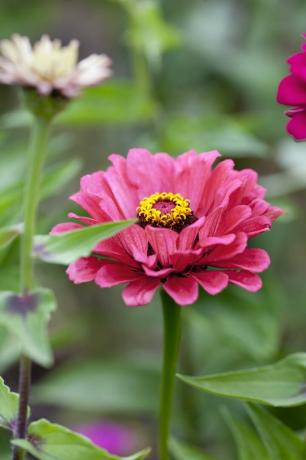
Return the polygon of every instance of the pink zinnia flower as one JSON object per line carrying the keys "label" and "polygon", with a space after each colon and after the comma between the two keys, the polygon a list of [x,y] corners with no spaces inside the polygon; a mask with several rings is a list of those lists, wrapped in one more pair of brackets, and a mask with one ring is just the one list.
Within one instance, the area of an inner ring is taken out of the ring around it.
{"label": "pink zinnia flower", "polygon": [[80,222],[59,224],[52,231],[56,233],[72,230],[84,225],[93,225],[103,222],[138,217],[138,222],[111,238],[102,242],[92,249],[91,256],[82,258],[70,265],[67,271],[69,277],[74,283],[94,282],[102,288],[123,284],[127,285],[123,291],[123,299],[128,306],[136,306],[148,304],[160,286],[180,305],[189,305],[197,301],[199,284],[208,294],[214,295],[222,291],[231,282],[254,293],[262,287],[262,281],[258,274],[266,269],[270,263],[269,255],[261,249],[247,247],[249,239],[270,229],[273,220],[283,213],[281,209],[271,206],[264,200],[265,189],[257,184],[257,175],[252,169],[235,170],[233,160],[222,161],[213,170],[212,165],[220,154],[216,151],[198,154],[193,150],[174,158],[165,153],[152,154],[145,149],[135,148],[129,151],[127,158],[114,154],[108,158],[113,163],[108,169],[84,176],[81,180],[81,190],[70,198],[77,203],[88,213],[90,217],[83,217],[72,213],[68,215]]}
{"label": "pink zinnia flower", "polygon": [[[277,96],[278,103],[294,107],[286,112],[286,114],[290,119],[290,120],[287,126],[288,133],[293,136],[297,140],[306,140],[306,43],[302,43],[302,51],[291,56],[288,60],[290,70],[290,74],[280,81]],[[306,34],[302,34],[304,38],[306,38]]]}

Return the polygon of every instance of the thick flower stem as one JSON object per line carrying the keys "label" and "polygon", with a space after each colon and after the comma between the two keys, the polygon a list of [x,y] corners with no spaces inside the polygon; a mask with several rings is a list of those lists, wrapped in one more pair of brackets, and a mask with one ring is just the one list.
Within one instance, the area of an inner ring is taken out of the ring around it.
{"label": "thick flower stem", "polygon": [[[20,284],[20,288],[21,296],[29,293],[33,288],[33,261],[32,257],[33,247],[33,239],[35,232],[37,210],[39,202],[39,192],[42,168],[44,160],[50,122],[50,117],[36,117],[34,120],[30,151],[30,156],[28,162],[28,172],[26,178],[24,201],[24,230],[21,241]],[[26,437],[27,427],[27,410],[29,398],[31,378],[31,360],[26,356],[22,356],[20,362],[19,389],[19,405],[18,416],[14,433],[14,439],[21,439]],[[13,460],[23,460],[25,456],[25,451],[21,448],[13,448]]]}
{"label": "thick flower stem", "polygon": [[181,331],[181,307],[176,304],[165,292],[162,292],[162,302],[164,326],[163,364],[160,398],[159,431],[159,460],[169,460],[168,445],[170,430],[170,425],[172,409],[175,375],[179,350]]}

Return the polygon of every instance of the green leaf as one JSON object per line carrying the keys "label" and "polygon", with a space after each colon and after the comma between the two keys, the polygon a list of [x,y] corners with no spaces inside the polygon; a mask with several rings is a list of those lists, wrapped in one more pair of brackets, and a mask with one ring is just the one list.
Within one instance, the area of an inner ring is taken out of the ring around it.
{"label": "green leaf", "polygon": [[156,409],[156,402],[158,398],[159,373],[152,364],[135,362],[130,359],[125,361],[123,360],[106,362],[101,359],[68,364],[50,373],[34,387],[33,395],[35,402],[53,404],[66,408],[91,412],[104,413],[108,412],[122,414],[152,414]]}
{"label": "green leaf", "polygon": [[8,246],[21,234],[22,230],[22,225],[14,225],[6,227],[0,228],[0,250],[5,248]]}
{"label": "green leaf", "polygon": [[249,413],[269,453],[272,460],[305,460],[306,450],[306,445],[294,432],[271,414],[260,407],[254,406],[249,406]]}
{"label": "green leaf", "polygon": [[23,296],[15,292],[5,291],[0,291],[0,325],[4,326],[13,334],[17,337],[23,350],[31,359],[44,366],[49,366],[52,362],[52,353],[49,345],[47,328],[51,313],[56,309],[56,302],[52,291],[45,289],[37,289],[30,294]]}
{"label": "green leaf", "polygon": [[11,392],[9,388],[4,384],[4,380],[0,376],[0,426],[11,430],[15,421],[17,417],[18,409],[18,401],[19,399],[18,394]]}
{"label": "green leaf", "polygon": [[232,416],[228,410],[223,410],[224,415],[230,429],[235,439],[238,451],[238,456],[239,460],[252,460],[256,459],[265,460],[272,460],[265,446],[262,442],[253,428],[249,426],[246,422],[242,422],[237,420]]}
{"label": "green leaf", "polygon": [[[100,460],[118,460],[122,458],[108,453],[104,450],[97,447],[93,444],[85,437],[74,432],[60,425],[51,423],[47,420],[41,419],[41,420],[31,423],[29,427],[29,440],[19,440],[13,441],[13,444],[21,447],[36,458],[40,460]],[[149,454],[149,450],[147,449],[134,455],[125,458],[125,460],[143,460]]]}
{"label": "green leaf", "polygon": [[81,257],[88,256],[99,242],[112,236],[135,222],[135,220],[132,219],[124,221],[107,222],[102,224],[94,225],[58,234],[45,236],[37,236],[34,243],[35,249],[34,251],[36,256],[45,261],[51,263],[68,265]]}
{"label": "green leaf", "polygon": [[199,377],[177,376],[184,382],[206,392],[221,396],[253,402],[261,403],[277,407],[287,407],[305,404],[306,400],[305,382],[306,382],[306,353],[298,353],[289,356],[282,360],[272,365],[249,369]]}
{"label": "green leaf", "polygon": [[[175,460],[216,460],[216,458],[210,455],[206,454],[195,448],[174,439],[171,439],[170,444],[170,450]],[[265,459],[260,459],[263,460]]]}
{"label": "green leaf", "polygon": [[21,347],[16,338],[14,334],[9,331],[2,325],[0,328],[0,372],[3,373],[9,366],[17,361],[20,355],[21,351]]}

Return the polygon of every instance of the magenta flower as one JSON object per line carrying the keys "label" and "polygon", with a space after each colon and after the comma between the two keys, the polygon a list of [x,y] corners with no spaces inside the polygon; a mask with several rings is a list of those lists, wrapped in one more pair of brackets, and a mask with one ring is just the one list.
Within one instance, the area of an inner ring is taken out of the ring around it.
{"label": "magenta flower", "polygon": [[128,455],[137,448],[137,439],[135,435],[132,431],[120,424],[107,422],[102,422],[100,423],[92,423],[75,427],[74,430],[90,439],[90,441],[98,447],[106,450],[110,453],[116,455]]}
{"label": "magenta flower", "polygon": [[190,305],[198,299],[199,284],[208,294],[216,295],[232,283],[252,292],[258,291],[263,285],[258,273],[266,270],[270,263],[269,255],[262,249],[247,247],[249,239],[270,229],[273,220],[282,214],[282,209],[271,206],[264,200],[265,189],[257,184],[257,175],[252,169],[235,170],[233,160],[222,161],[213,170],[212,165],[220,154],[216,151],[198,154],[193,150],[174,158],[165,153],[152,154],[145,149],[135,148],[129,151],[127,158],[114,154],[108,158],[113,163],[108,169],[84,176],[81,180],[81,190],[70,198],[77,203],[90,215],[85,217],[70,213],[69,217],[77,219],[79,223],[58,224],[53,230],[53,234],[78,228],[82,225],[92,225],[103,222],[138,217],[138,222],[111,238],[102,242],[92,249],[92,255],[80,259],[70,265],[67,271],[69,278],[75,283],[94,282],[103,288],[124,284],[123,299],[128,306],[139,306],[149,303],[160,286],[180,305]]}
{"label": "magenta flower", "polygon": [[[288,133],[293,136],[297,140],[306,140],[306,43],[302,43],[302,51],[291,56],[288,60],[290,70],[290,74],[280,81],[277,96],[278,103],[294,107],[286,112],[286,114],[290,119],[290,120],[287,126]],[[306,34],[302,34],[304,38],[306,38]]]}

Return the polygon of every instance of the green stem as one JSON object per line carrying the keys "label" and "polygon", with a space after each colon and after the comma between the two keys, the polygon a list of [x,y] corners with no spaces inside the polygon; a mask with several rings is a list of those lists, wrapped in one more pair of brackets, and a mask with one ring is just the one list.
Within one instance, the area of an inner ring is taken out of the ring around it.
{"label": "green stem", "polygon": [[[33,288],[33,277],[34,275],[32,254],[33,250],[33,238],[35,233],[37,209],[39,202],[39,193],[42,168],[44,160],[48,136],[50,122],[50,118],[37,116],[34,120],[31,143],[29,163],[24,198],[24,229],[21,241],[21,251],[20,272],[21,276],[20,285],[20,289],[21,295],[27,295]],[[31,360],[26,356],[22,356],[20,360],[19,391],[19,405],[18,414],[14,436],[15,439],[22,439],[26,437],[27,429],[27,410],[29,398],[31,379]],[[17,447],[13,449],[13,460],[23,460],[25,456],[25,450]]]}
{"label": "green stem", "polygon": [[162,300],[164,327],[163,365],[160,398],[159,431],[159,460],[169,460],[168,445],[170,430],[170,424],[171,418],[176,368],[179,350],[181,331],[181,307],[176,304],[165,292],[162,292]]}
{"label": "green stem", "polygon": [[44,160],[50,122],[49,119],[35,117],[34,122],[31,144],[29,163],[29,167],[25,189],[24,208],[24,231],[21,243],[21,291],[23,294],[31,291],[33,287],[33,261],[32,257],[33,239],[35,232],[37,210],[39,202],[39,192],[42,168]]}

